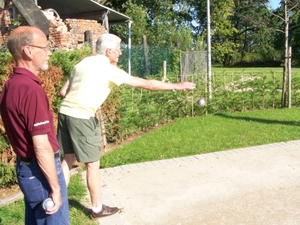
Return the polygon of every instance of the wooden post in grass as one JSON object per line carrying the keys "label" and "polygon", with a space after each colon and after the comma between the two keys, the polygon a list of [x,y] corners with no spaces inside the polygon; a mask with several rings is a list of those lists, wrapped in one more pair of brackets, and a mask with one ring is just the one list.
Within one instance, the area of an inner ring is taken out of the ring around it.
{"label": "wooden post in grass", "polygon": [[292,71],[291,66],[291,59],[292,51],[291,47],[289,47],[288,58],[288,92],[289,90],[288,95],[288,108],[291,108],[292,100],[291,101],[292,91],[292,76],[291,69]]}
{"label": "wooden post in grass", "polygon": [[167,65],[166,61],[163,61],[163,82],[168,82],[168,79],[166,73],[167,69]]}
{"label": "wooden post in grass", "polygon": [[143,35],[143,46],[144,54],[145,70],[145,76],[148,76],[150,74],[149,67],[148,51],[148,48],[146,35]]}

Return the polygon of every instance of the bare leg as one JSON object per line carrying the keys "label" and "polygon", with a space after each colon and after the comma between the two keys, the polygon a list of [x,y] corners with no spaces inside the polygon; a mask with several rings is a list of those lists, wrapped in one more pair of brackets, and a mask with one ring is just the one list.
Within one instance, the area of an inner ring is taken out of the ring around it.
{"label": "bare leg", "polygon": [[101,198],[101,194],[100,187],[101,189],[100,183],[101,185],[100,178],[100,164],[99,159],[98,161],[86,163],[85,164],[87,168],[86,175],[87,182],[87,186],[89,191],[92,205],[92,207],[100,207],[101,205],[100,196]]}
{"label": "bare leg", "polygon": [[64,158],[61,164],[65,178],[66,184],[68,186],[70,179],[70,170],[72,167],[76,159],[75,154],[66,154],[65,153]]}

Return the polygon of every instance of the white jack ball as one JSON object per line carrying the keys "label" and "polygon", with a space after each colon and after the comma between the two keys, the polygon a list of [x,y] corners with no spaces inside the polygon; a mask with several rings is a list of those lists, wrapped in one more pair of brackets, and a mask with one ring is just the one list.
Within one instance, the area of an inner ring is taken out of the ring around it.
{"label": "white jack ball", "polygon": [[206,104],[205,99],[201,98],[198,100],[198,105],[201,106],[205,106]]}

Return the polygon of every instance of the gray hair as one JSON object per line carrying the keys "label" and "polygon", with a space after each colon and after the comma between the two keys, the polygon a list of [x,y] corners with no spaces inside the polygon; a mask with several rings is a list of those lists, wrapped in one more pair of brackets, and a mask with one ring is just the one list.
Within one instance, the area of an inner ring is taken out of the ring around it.
{"label": "gray hair", "polygon": [[26,26],[20,26],[14,30],[8,38],[7,45],[10,53],[11,53],[15,60],[18,59],[22,58],[23,46],[29,45],[33,41],[35,32],[37,28]]}
{"label": "gray hair", "polygon": [[96,43],[96,53],[104,55],[107,49],[113,49],[117,47],[117,45],[121,43],[121,39],[117,36],[113,34],[105,33],[100,35]]}

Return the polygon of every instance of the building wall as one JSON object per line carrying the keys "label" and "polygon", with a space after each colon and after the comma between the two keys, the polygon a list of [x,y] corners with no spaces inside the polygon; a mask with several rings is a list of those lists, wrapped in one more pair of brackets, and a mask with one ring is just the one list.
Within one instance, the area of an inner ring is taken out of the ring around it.
{"label": "building wall", "polygon": [[[48,18],[50,24],[49,33],[49,40],[51,48],[60,49],[69,49],[80,48],[84,43],[84,37],[86,31],[90,30],[93,48],[95,50],[95,44],[100,34],[107,32],[104,27],[95,20],[74,19],[70,18],[70,19],[63,20],[59,18],[50,12],[45,12],[45,16]],[[13,29],[14,26],[25,25],[29,25],[17,11],[18,19],[13,20],[13,6],[14,5],[10,4],[3,9],[0,8],[0,32],[1,30],[0,39],[0,47],[5,45],[8,36]]]}
{"label": "building wall", "polygon": [[58,20],[54,19],[50,21],[50,27],[49,40],[51,47],[59,49],[69,49],[80,48],[84,43],[84,35],[86,31],[91,31],[92,46],[94,50],[95,44],[100,34],[106,33],[105,27],[94,20],[72,19],[67,19],[63,21],[60,19]]}
{"label": "building wall", "polygon": [[8,10],[0,9],[0,32],[1,30],[0,39],[0,46],[2,46],[4,42],[5,43],[10,32],[10,27],[12,24],[11,15],[9,11]]}

